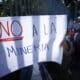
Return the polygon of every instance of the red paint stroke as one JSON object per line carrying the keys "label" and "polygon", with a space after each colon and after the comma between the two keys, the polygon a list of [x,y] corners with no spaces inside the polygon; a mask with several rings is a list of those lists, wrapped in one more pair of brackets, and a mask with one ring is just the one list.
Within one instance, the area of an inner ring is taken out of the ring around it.
{"label": "red paint stroke", "polygon": [[13,37],[11,38],[6,38],[0,39],[0,42],[4,42],[13,41],[22,40],[24,38],[22,37]]}

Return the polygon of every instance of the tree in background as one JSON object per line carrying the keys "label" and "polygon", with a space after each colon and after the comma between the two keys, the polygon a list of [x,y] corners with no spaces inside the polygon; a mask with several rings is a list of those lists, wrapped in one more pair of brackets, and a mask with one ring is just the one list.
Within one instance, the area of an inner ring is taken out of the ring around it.
{"label": "tree in background", "polygon": [[[55,11],[59,11],[58,10],[54,10],[54,7],[57,6],[57,9],[59,5],[61,5],[59,2],[59,0],[2,0],[2,2],[0,2],[0,16],[20,16],[33,15],[47,14],[51,14]],[[54,4],[54,5],[52,4],[56,2],[55,1],[60,4]]]}

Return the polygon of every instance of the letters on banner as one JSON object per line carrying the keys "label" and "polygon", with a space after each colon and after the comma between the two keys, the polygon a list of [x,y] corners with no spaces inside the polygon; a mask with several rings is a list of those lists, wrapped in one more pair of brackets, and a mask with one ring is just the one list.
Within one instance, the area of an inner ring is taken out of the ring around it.
{"label": "letters on banner", "polygon": [[67,16],[65,15],[42,15],[40,16],[32,16],[10,17],[1,17],[0,20],[0,77],[2,77],[10,73],[22,68],[33,64],[38,62],[42,62],[53,61],[58,63],[61,64],[62,60],[63,53],[63,49],[60,45],[62,41],[64,38],[66,32],[67,26]]}

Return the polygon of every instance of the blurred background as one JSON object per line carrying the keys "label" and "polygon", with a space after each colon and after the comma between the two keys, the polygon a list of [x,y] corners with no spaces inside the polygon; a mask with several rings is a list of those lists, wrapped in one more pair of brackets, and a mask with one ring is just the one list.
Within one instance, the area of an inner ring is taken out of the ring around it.
{"label": "blurred background", "polygon": [[[21,16],[36,15],[47,15],[47,14],[51,15],[56,14],[56,13],[61,14],[61,12],[64,13],[66,12],[67,16],[68,16],[67,31],[64,41],[63,46],[64,44],[64,53],[62,66],[69,75],[72,78],[68,79],[70,78],[66,79],[62,79],[65,80],[80,80],[80,0],[7,0],[0,0],[0,17],[16,16]],[[30,79],[25,79],[26,74],[27,75],[29,76],[27,77],[31,77],[30,75],[32,70],[32,66],[31,66],[26,69],[24,67],[23,71],[21,70],[15,72],[10,75],[9,75],[6,77],[2,78],[2,80],[17,80],[15,79],[20,80],[32,80]],[[60,2],[58,1],[60,1],[62,4],[56,4],[57,9],[61,9],[63,10],[59,10],[55,13],[54,10],[54,9],[57,10],[53,7],[55,3],[55,1],[58,3]],[[65,9],[61,7],[62,5],[63,3],[63,5],[67,8]],[[42,79],[44,80],[53,80],[53,79],[49,78],[51,79]],[[28,74],[26,72],[28,69],[29,73],[29,74]],[[55,79],[54,80],[58,80],[59,79]],[[61,8],[58,7],[59,5]],[[43,70],[45,70],[45,69],[44,67]],[[39,78],[39,75],[37,75],[38,77]],[[41,80],[41,79],[37,79],[39,80]],[[21,73],[22,73],[23,74],[19,74]],[[46,75],[47,78],[47,73]],[[35,80],[36,80],[36,79],[32,79]],[[23,76],[21,75],[24,74],[23,75]],[[23,77],[19,77],[21,76]],[[46,73],[45,71],[44,72]]]}

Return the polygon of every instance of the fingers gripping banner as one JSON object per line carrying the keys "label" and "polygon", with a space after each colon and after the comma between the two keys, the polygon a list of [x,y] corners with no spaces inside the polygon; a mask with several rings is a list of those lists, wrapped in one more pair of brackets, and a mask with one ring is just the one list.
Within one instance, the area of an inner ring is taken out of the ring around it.
{"label": "fingers gripping banner", "polygon": [[0,77],[2,77],[10,73],[22,68],[33,64],[39,62],[44,62],[51,61],[56,62],[60,64],[61,64],[62,60],[63,52],[63,48],[61,47],[61,43],[63,40],[66,32],[67,26],[67,16],[65,15],[44,15],[39,16],[32,16],[16,17],[1,17],[0,20]]}

